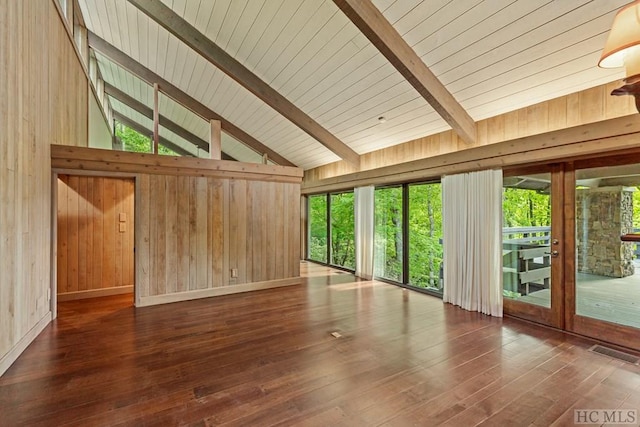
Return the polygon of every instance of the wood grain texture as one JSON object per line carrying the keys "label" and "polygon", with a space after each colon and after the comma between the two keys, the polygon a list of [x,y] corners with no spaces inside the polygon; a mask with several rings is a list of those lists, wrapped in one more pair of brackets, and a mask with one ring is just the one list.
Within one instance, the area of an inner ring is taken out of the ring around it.
{"label": "wood grain texture", "polygon": [[[303,262],[304,276],[299,285],[230,296],[136,309],[128,298],[110,297],[83,303],[72,301],[61,304],[58,321],[43,332],[0,380],[0,400],[3,404],[3,423],[10,425],[239,425],[371,426],[440,425],[462,426],[473,425],[522,426],[573,425],[573,409],[596,408],[639,409],[640,367],[586,351],[594,342],[510,318],[498,319],[462,310],[433,297],[380,282],[357,280],[351,275]],[[330,336],[336,330],[342,338]]]}
{"label": "wood grain texture", "polygon": [[[208,296],[208,290],[227,287],[229,291],[216,291],[215,294],[234,293],[233,287],[250,290],[250,284],[299,277],[300,243],[300,231],[293,224],[299,224],[300,186],[296,183],[201,177],[190,177],[167,175],[144,175],[145,184],[138,187],[136,204],[139,210],[149,217],[147,223],[137,222],[136,247],[147,244],[150,253],[137,257],[136,279],[140,296],[139,305],[165,301],[161,296],[174,295],[171,300],[192,299],[195,295]],[[287,218],[281,216],[286,212]]]}
{"label": "wood grain texture", "polygon": [[306,179],[303,183],[303,193],[326,192],[346,190],[365,185],[397,184],[403,182],[436,179],[445,174],[468,172],[477,170],[543,164],[587,158],[596,158],[606,154],[611,155],[625,152],[630,155],[638,151],[637,139],[640,134],[640,118],[636,115],[622,117],[558,130],[542,134],[538,134],[470,149],[425,158],[389,166],[317,180]]}
{"label": "wood grain texture", "polygon": [[50,143],[87,146],[87,79],[53,0],[43,2],[29,1],[22,2],[0,1],[0,123],[0,237],[0,344],[0,374],[10,365],[15,355],[13,349],[25,348],[23,338],[33,339],[34,328],[50,315],[49,293],[51,281],[52,182],[50,164]]}
{"label": "wood grain texture", "polygon": [[[361,154],[361,171],[365,171],[445,154],[450,154],[479,147],[490,150],[491,144],[503,142],[554,131],[568,127],[583,125],[620,117],[636,114],[633,97],[610,97],[611,90],[622,85],[618,81],[558,98],[477,122],[478,131],[477,140],[474,145],[465,144],[453,131],[447,131],[383,149]],[[353,173],[357,170],[344,161],[340,161],[305,171],[305,183],[310,183],[330,178]]]}
{"label": "wood grain texture", "polygon": [[92,149],[51,145],[51,167],[55,170],[76,170],[80,172],[84,171],[116,173],[173,175],[178,176],[207,176],[223,178],[234,178],[290,182],[301,182],[303,174],[302,169],[291,167],[198,158],[189,158],[170,156],[158,156],[151,154],[146,154],[108,150]]}
{"label": "wood grain texture", "polygon": [[[74,298],[78,298],[82,295],[92,296],[95,290],[121,287],[131,287],[134,283],[133,245],[134,227],[134,181],[129,179],[58,175],[58,203],[57,280],[58,294],[75,294]],[[120,224],[124,224],[126,231],[120,232]],[[125,215],[124,220],[119,219],[121,214]]]}

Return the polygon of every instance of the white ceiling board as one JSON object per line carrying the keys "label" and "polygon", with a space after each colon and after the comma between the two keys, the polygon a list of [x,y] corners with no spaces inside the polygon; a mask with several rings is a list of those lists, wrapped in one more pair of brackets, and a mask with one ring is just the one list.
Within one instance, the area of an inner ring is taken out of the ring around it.
{"label": "white ceiling board", "polygon": [[[177,13],[319,123],[359,153],[369,152],[449,129],[447,124],[330,0],[161,0]],[[630,0],[372,0],[378,8],[476,121],[614,80],[622,76],[623,70],[600,70],[596,65],[603,43],[616,11]],[[307,169],[337,160],[335,155],[183,44],[124,0],[79,0],[89,29],[108,41],[291,161]],[[100,57],[99,64],[106,81],[148,104],[151,100],[149,87]],[[200,137],[207,136],[208,124],[172,101],[161,99],[161,113]],[[386,116],[387,123],[379,124],[376,119]]]}

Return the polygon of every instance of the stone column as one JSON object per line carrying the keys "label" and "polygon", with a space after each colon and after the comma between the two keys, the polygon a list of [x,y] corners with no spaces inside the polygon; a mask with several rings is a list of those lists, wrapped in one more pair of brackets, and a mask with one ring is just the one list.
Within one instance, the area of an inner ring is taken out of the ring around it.
{"label": "stone column", "polygon": [[576,193],[576,232],[577,268],[579,272],[611,277],[626,277],[634,274],[633,253],[635,244],[631,242],[621,242],[620,235],[633,232],[633,193],[634,189],[626,187],[605,187],[601,188],[578,189]]}

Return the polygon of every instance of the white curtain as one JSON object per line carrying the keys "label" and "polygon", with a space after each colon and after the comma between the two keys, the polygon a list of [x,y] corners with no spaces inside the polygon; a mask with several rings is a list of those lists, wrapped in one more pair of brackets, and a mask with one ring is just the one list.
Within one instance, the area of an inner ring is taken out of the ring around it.
{"label": "white curtain", "polygon": [[356,276],[369,280],[373,279],[374,251],[374,186],[358,187],[354,189],[355,197],[355,252]]}
{"label": "white curtain", "polygon": [[471,311],[477,311],[501,318],[503,313],[502,294],[502,173],[499,169],[476,172],[447,176],[442,181],[444,230],[443,230],[444,268],[444,301]]}

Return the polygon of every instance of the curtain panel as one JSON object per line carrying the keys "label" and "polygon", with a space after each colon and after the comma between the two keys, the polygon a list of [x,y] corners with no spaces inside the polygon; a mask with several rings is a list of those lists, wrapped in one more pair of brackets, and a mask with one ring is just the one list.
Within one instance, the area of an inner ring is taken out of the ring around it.
{"label": "curtain panel", "polygon": [[374,186],[354,188],[355,200],[355,252],[356,276],[369,280],[373,279],[374,265]]}
{"label": "curtain panel", "polygon": [[503,312],[502,293],[502,170],[487,170],[447,176],[442,179],[444,231],[443,232],[444,266],[444,301],[471,311],[477,311],[493,316],[502,317]]}

